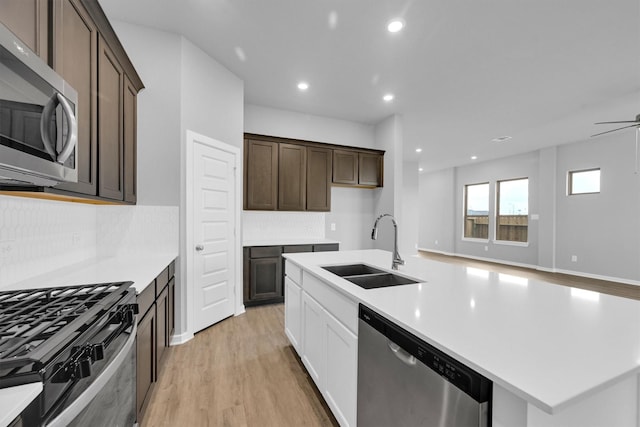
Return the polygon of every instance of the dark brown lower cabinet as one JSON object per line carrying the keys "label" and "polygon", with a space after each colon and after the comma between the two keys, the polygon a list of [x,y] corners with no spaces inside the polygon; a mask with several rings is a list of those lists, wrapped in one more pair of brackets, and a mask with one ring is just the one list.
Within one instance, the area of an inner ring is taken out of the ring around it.
{"label": "dark brown lower cabinet", "polygon": [[165,351],[169,343],[168,337],[169,327],[168,322],[169,318],[168,311],[169,307],[168,300],[168,284],[166,285],[156,300],[156,319],[158,327],[156,329],[156,350],[157,354],[156,361],[156,378],[159,376],[160,366],[164,359]]}
{"label": "dark brown lower cabinet", "polygon": [[136,341],[137,359],[136,398],[137,420],[138,424],[142,424],[142,420],[153,390],[154,383],[158,380],[174,326],[175,311],[175,278],[173,277],[175,269],[175,260],[161,272],[137,297],[137,301],[139,309]]}
{"label": "dark brown lower cabinet", "polygon": [[155,377],[156,327],[156,319],[154,305],[138,323],[137,336],[137,351],[136,355],[137,359],[137,376],[136,380],[137,384],[137,418],[139,423],[141,421],[149,401]]}
{"label": "dark brown lower cabinet", "polygon": [[252,306],[270,303],[284,302],[284,258],[280,255],[287,253],[331,251],[339,251],[339,244],[298,245],[274,246],[243,247],[243,267],[244,306]]}

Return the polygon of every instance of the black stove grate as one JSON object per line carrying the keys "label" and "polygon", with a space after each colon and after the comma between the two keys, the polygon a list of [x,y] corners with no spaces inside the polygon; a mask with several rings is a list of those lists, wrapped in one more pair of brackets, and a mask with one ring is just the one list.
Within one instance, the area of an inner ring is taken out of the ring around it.
{"label": "black stove grate", "polygon": [[98,318],[113,307],[126,293],[132,282],[108,283],[0,292],[0,377],[9,376],[21,370],[37,371],[48,361],[90,326]]}

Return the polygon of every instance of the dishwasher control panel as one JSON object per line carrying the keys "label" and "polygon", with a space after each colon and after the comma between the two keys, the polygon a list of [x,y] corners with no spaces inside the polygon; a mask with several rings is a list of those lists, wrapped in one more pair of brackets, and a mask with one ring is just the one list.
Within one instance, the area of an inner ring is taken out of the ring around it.
{"label": "dishwasher control panel", "polygon": [[416,357],[426,365],[431,368],[463,391],[468,392],[471,390],[471,376],[457,364],[450,361],[428,349],[418,345],[417,351],[418,353]]}

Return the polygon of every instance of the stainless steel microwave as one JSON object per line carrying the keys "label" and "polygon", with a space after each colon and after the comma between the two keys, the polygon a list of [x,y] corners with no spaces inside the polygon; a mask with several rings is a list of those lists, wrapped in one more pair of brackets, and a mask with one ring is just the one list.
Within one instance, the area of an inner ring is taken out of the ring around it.
{"label": "stainless steel microwave", "polygon": [[10,31],[0,23],[0,186],[52,186],[62,182],[77,182],[77,92],[69,85],[40,58],[27,47]]}

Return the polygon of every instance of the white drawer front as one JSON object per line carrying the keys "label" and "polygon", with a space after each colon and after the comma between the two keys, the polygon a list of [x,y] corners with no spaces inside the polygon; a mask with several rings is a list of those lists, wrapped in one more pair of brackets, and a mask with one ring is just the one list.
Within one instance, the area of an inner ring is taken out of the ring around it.
{"label": "white drawer front", "polygon": [[357,336],[358,318],[358,308],[357,303],[351,300],[336,290],[329,284],[325,283],[307,272],[303,272],[303,290],[314,298],[329,312],[337,319],[341,322],[352,332]]}
{"label": "white drawer front", "polygon": [[300,286],[302,285],[302,270],[296,265],[288,260],[285,260],[285,275],[291,279],[294,282]]}

